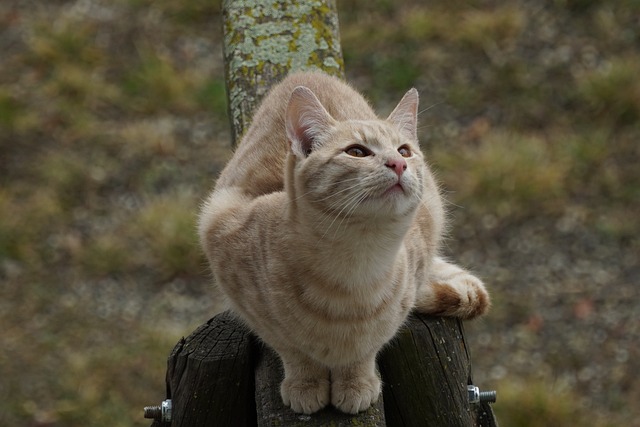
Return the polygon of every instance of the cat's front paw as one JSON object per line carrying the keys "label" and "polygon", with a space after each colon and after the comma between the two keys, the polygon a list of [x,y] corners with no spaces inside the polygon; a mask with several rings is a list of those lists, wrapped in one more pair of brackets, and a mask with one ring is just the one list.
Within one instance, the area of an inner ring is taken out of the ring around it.
{"label": "cat's front paw", "polygon": [[281,386],[281,396],[285,405],[290,406],[294,412],[298,413],[311,414],[327,406],[330,400],[330,391],[331,387],[328,379],[321,378],[317,379],[303,378],[285,378]]}
{"label": "cat's front paw", "polygon": [[378,400],[381,389],[381,383],[379,378],[376,374],[350,378],[348,377],[334,379],[332,383],[331,396],[331,403],[338,409],[343,412],[353,414],[366,410],[374,403]]}
{"label": "cat's front paw", "polygon": [[439,283],[437,282],[432,284],[434,295],[435,314],[447,316],[459,317],[465,319],[470,319],[484,314],[489,310],[490,304],[490,298],[481,280],[470,274],[464,274],[459,276],[454,280],[449,283]]}

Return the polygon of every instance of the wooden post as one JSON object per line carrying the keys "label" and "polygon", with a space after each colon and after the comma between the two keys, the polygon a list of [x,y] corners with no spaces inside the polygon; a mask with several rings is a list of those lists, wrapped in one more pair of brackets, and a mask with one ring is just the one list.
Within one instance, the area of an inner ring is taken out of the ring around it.
{"label": "wooden post", "polygon": [[222,313],[199,327],[186,339],[180,340],[173,350],[169,358],[166,378],[168,393],[168,398],[172,399],[172,426],[233,426],[244,427],[255,426],[255,405],[253,396],[254,382],[253,338],[250,333],[238,320],[228,313]]}
{"label": "wooden post", "polygon": [[470,405],[466,386],[472,383],[470,360],[462,323],[459,319],[434,317],[420,314],[413,314],[391,343],[384,349],[379,358],[379,365],[384,384],[385,414],[388,426],[424,426],[453,427],[472,426],[495,427],[496,423],[490,407],[487,403]]}
{"label": "wooden post", "polygon": [[[279,391],[283,375],[280,359],[273,351],[255,341],[244,325],[227,312],[215,317],[178,343],[169,357],[166,382],[168,399],[173,399],[172,427],[188,426],[330,426],[466,427],[470,426],[495,427],[495,421],[489,405],[469,405],[466,386],[471,383],[470,362],[461,321],[414,314],[398,335],[380,354],[379,365],[384,386],[379,402],[364,412],[354,416],[343,414],[331,406],[311,416],[296,414],[282,404]],[[225,0],[223,6],[225,44],[224,52],[230,115],[234,142],[239,140],[249,124],[255,108],[270,87],[292,70],[320,69],[332,75],[343,76],[343,65],[339,40],[336,0]]]}

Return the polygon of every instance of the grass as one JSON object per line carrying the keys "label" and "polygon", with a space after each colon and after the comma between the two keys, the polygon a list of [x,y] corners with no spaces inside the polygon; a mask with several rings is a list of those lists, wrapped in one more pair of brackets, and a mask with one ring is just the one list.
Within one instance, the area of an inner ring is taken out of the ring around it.
{"label": "grass", "polygon": [[496,416],[501,424],[512,427],[535,427],[558,426],[588,425],[594,427],[615,427],[617,422],[599,414],[586,414],[581,402],[581,395],[569,386],[557,383],[553,379],[532,377],[515,380],[499,382],[500,398],[499,404],[494,405]]}
{"label": "grass", "polygon": [[640,84],[636,78],[640,69],[640,63],[636,57],[630,58],[618,58],[605,64],[602,68],[583,76],[578,83],[578,96],[590,111],[593,116],[604,121],[612,120],[619,126],[634,125],[640,117]]}
{"label": "grass", "polygon": [[469,166],[462,172],[448,174],[443,180],[453,188],[459,189],[454,195],[457,200],[472,209],[477,210],[479,215],[491,213],[500,218],[513,218],[525,215],[538,215],[560,210],[565,199],[567,189],[564,184],[570,171],[567,159],[559,156],[556,149],[559,146],[535,136],[528,136],[493,130],[472,146],[463,146],[457,150],[443,148],[434,153],[432,162],[442,169],[454,171],[461,162]]}
{"label": "grass", "polygon": [[[194,233],[197,207],[230,153],[221,49],[220,1],[121,0],[92,2],[84,10],[78,2],[62,1],[0,7],[0,50],[0,244],[0,321],[2,325],[0,425],[124,426],[148,424],[141,417],[142,407],[163,399],[165,358],[179,337],[207,318],[208,273]],[[554,224],[576,211],[585,227],[617,245],[628,244],[638,234],[640,105],[638,12],[638,1],[553,0],[535,7],[516,1],[420,1],[357,0],[340,3],[341,32],[348,77],[384,112],[411,86],[419,87],[422,101],[421,137],[452,204],[463,206],[469,224],[493,222],[497,234],[534,218]],[[520,426],[589,424],[598,426],[623,425],[635,415],[631,399],[585,408],[575,385],[565,384],[549,393],[548,378],[522,378],[498,383],[499,401],[495,408],[502,424]],[[511,311],[509,301],[497,296],[498,322],[518,324],[536,309],[525,301]]]}

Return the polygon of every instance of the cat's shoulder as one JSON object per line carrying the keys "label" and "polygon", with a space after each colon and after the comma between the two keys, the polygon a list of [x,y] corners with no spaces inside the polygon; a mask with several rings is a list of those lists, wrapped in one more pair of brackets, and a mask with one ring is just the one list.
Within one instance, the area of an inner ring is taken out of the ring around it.
{"label": "cat's shoulder", "polygon": [[296,87],[301,86],[308,87],[318,98],[325,98],[324,94],[334,94],[337,92],[351,91],[357,93],[347,82],[339,78],[320,71],[297,71],[288,74],[277,84],[271,89],[271,95],[288,99],[291,94]]}
{"label": "cat's shoulder", "polygon": [[295,71],[290,73],[282,80],[281,84],[286,86],[295,88],[297,86],[315,87],[326,86],[349,86],[347,82],[340,78],[323,72],[318,70],[311,70],[309,71]]}
{"label": "cat's shoulder", "polygon": [[339,77],[333,76],[320,71],[299,71],[288,74],[279,84],[274,87],[273,92],[277,98],[284,102],[288,102],[289,98],[296,87],[303,86],[311,90],[334,119],[338,120],[355,119],[372,119],[376,118],[371,106],[364,96],[347,82]]}

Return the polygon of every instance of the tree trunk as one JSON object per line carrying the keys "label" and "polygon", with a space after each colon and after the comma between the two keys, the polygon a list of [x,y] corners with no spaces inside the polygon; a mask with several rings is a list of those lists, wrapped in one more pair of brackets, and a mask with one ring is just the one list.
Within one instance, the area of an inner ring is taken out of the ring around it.
{"label": "tree trunk", "polygon": [[273,84],[279,81],[291,70],[302,70],[319,69],[329,74],[343,77],[343,63],[339,35],[336,0],[275,0],[271,1],[257,0],[225,0],[223,5],[224,33],[224,54],[229,114],[231,122],[234,145],[244,133],[259,102]]}

